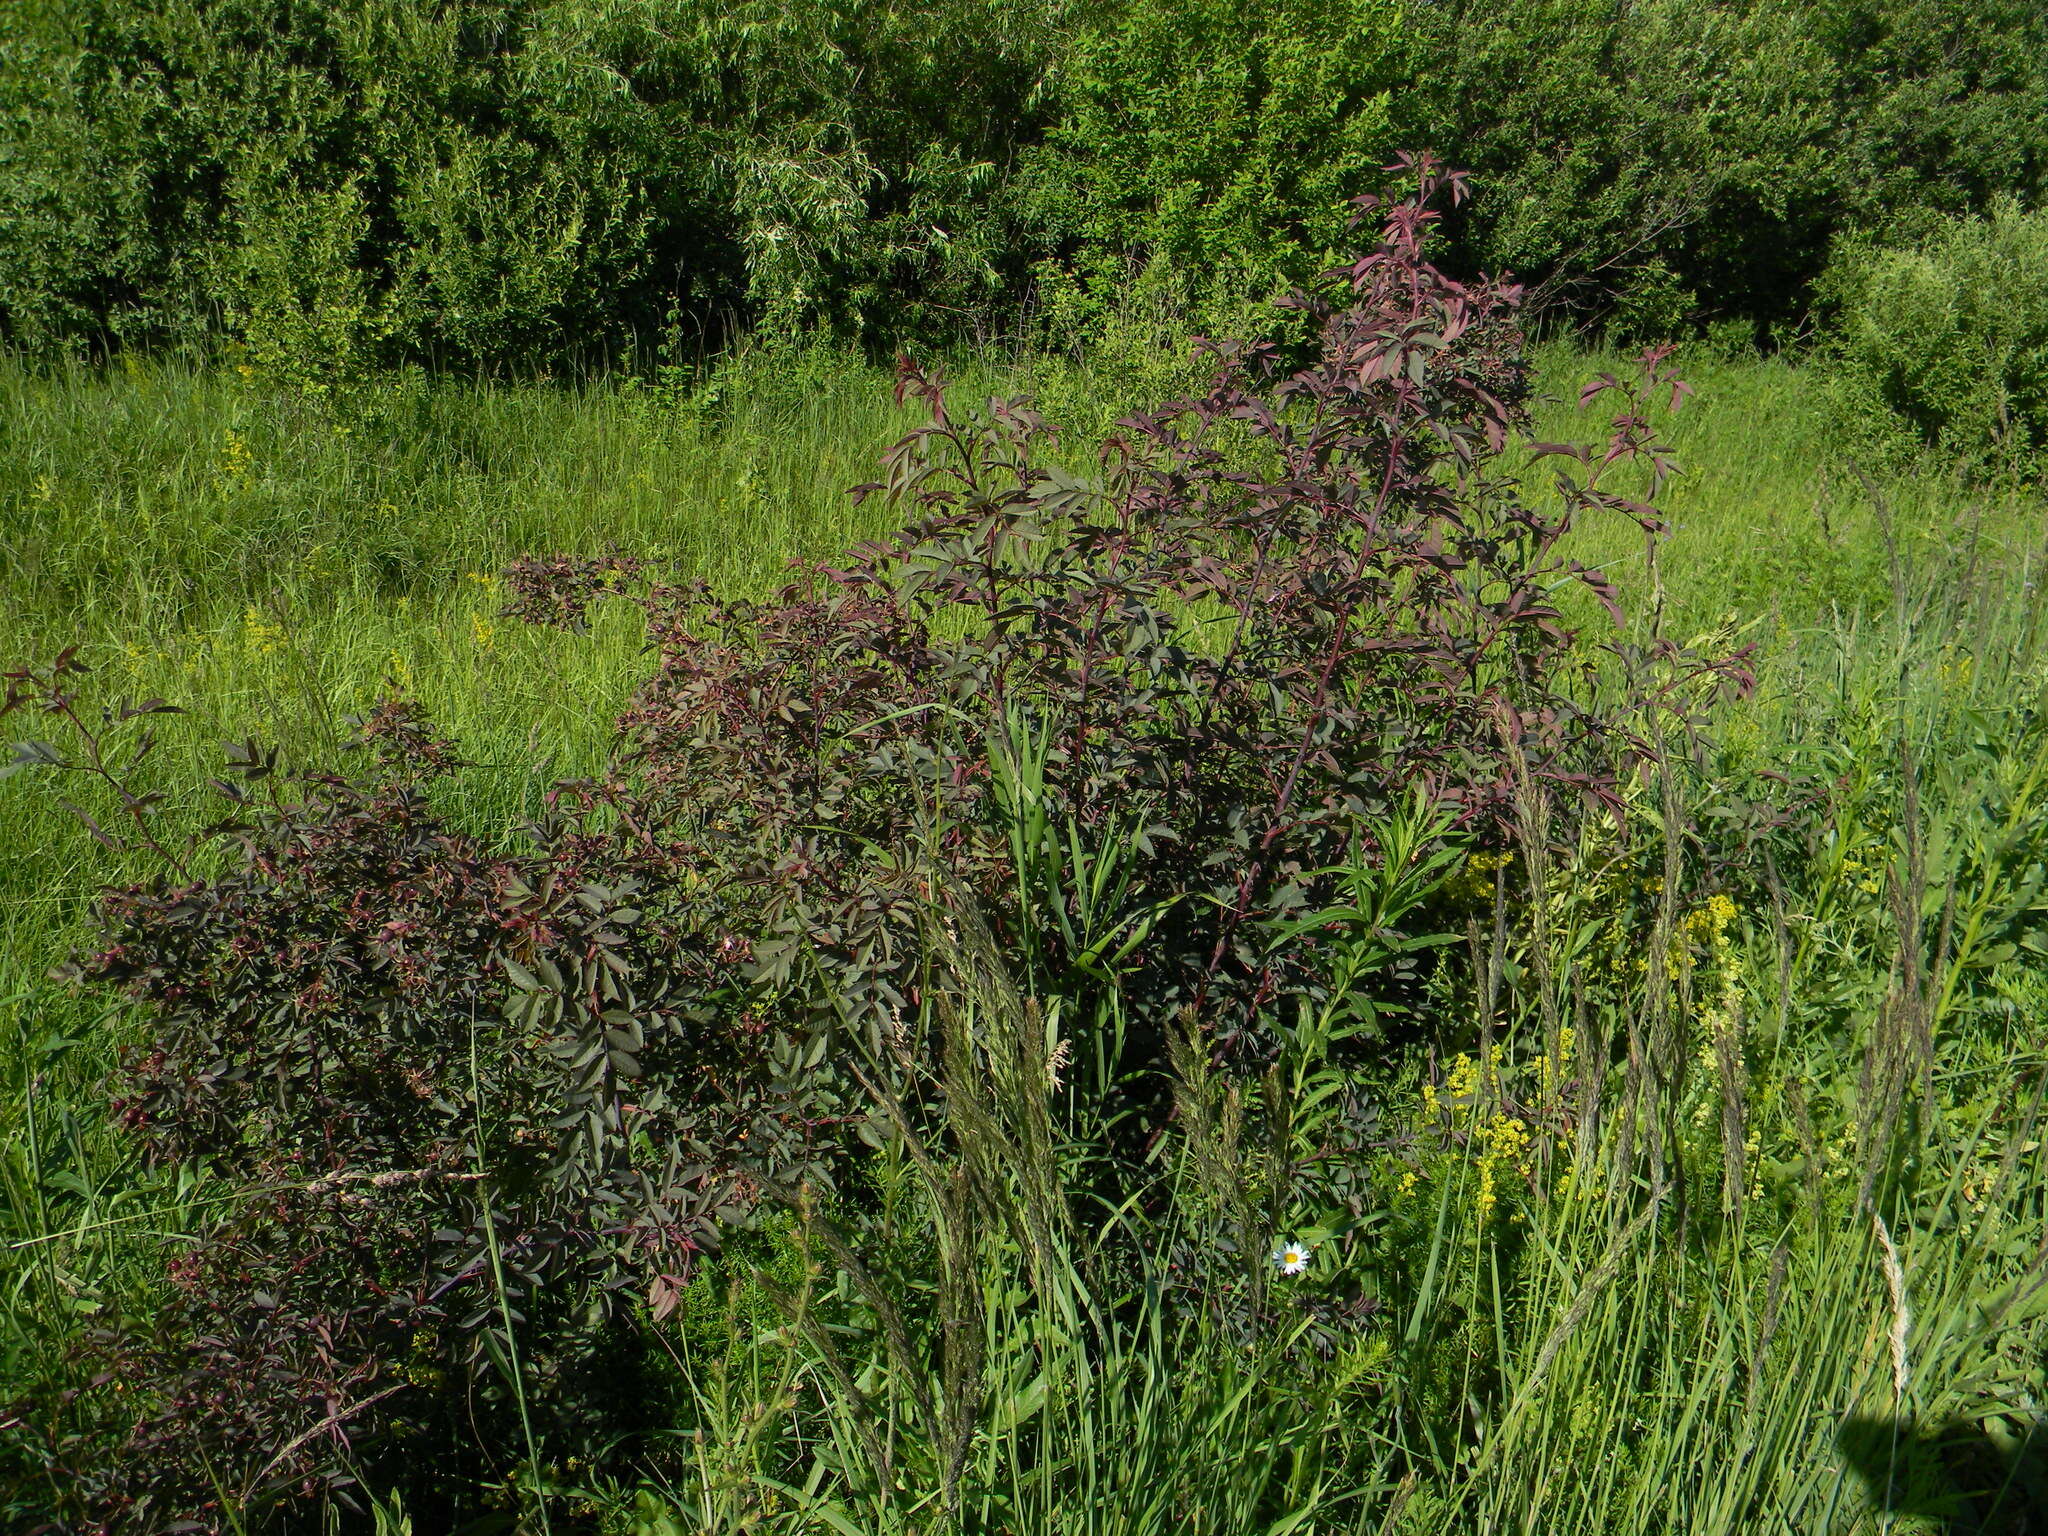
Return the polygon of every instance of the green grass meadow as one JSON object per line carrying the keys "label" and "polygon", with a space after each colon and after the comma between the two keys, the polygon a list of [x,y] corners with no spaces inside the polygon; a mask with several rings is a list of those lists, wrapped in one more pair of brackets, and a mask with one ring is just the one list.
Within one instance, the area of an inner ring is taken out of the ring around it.
{"label": "green grass meadow", "polygon": [[[995,1414],[973,1450],[986,1532],[1843,1533],[2041,1530],[2048,1468],[2034,1439],[2048,1388],[2048,1181],[2041,1178],[2048,958],[2028,946],[2048,902],[2048,743],[2040,585],[2047,553],[2039,497],[1907,474],[1866,481],[1830,450],[1812,379],[1795,362],[1698,356],[1686,364],[1698,397],[1664,424],[1684,472],[1664,498],[1674,526],[1649,571],[1640,534],[1582,527],[1571,553],[1615,577],[1633,622],[1679,639],[1753,648],[1757,687],[1640,795],[1635,832],[1679,868],[1690,824],[1734,824],[1782,797],[1814,828],[1797,867],[1772,868],[1774,896],[1673,911],[1632,929],[1599,848],[1530,874],[1553,975],[1629,967],[1656,943],[1688,955],[1688,1070],[1659,1088],[1670,1221],[1639,1217],[1607,1108],[1639,1088],[1623,1062],[1569,1098],[1570,1060],[1623,1033],[1592,987],[1573,1005],[1528,958],[1499,970],[1498,1031],[1458,1033],[1388,1070],[1381,1113],[1413,1133],[1374,1167],[1384,1195],[1380,1310],[1350,1355],[1308,1364],[1142,1320],[1119,1323],[1128,1356],[1090,1357],[1024,1457],[1020,1411]],[[826,351],[759,351],[686,382],[488,385],[393,378],[323,402],[236,373],[143,361],[91,371],[0,364],[0,660],[17,667],[77,646],[98,697],[162,698],[178,706],[144,772],[181,826],[203,823],[223,742],[257,737],[305,767],[334,761],[354,716],[396,685],[421,700],[469,760],[448,793],[466,826],[508,838],[555,781],[595,770],[645,662],[635,611],[601,604],[583,635],[527,628],[501,616],[500,567],[524,552],[656,555],[727,593],[767,594],[795,559],[828,557],[888,527],[889,508],[846,495],[911,423],[881,370]],[[46,1401],[80,1370],[77,1344],[104,1316],[148,1310],[180,1234],[205,1217],[206,1170],[138,1168],[106,1110],[129,1020],[46,976],[86,934],[96,889],[144,873],[108,853],[68,808],[118,815],[95,788],[27,771],[0,782],[0,1401]],[[635,1533],[938,1530],[907,1506],[851,1507],[787,1471],[817,1457],[760,1407],[810,1371],[789,1331],[754,1322],[744,1284],[713,1266],[690,1304],[697,1436],[661,1466],[548,1464],[520,1528]],[[953,370],[975,394],[1033,392],[1077,455],[1158,380],[1067,362],[964,356]],[[46,1425],[0,1418],[0,1526],[30,1530],[54,1503]],[[1540,352],[1537,441],[1601,432],[1573,406],[1581,380],[1619,361],[1556,345]],[[1028,1304],[1007,1292],[989,1311],[991,1375],[1021,1370]],[[17,712],[7,740],[41,730]]]}

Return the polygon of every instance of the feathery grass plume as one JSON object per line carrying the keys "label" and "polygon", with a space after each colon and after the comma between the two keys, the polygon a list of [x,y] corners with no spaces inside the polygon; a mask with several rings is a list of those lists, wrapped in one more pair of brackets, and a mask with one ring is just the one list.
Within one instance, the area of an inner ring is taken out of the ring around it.
{"label": "feathery grass plume", "polygon": [[1174,1103],[1180,1134],[1177,1141],[1193,1174],[1190,1202],[1244,1231],[1251,1231],[1259,1201],[1250,1184],[1244,1145],[1244,1104],[1239,1086],[1216,1068],[1212,1058],[1212,1045],[1191,1005],[1175,1015],[1167,1042],[1171,1067]]}

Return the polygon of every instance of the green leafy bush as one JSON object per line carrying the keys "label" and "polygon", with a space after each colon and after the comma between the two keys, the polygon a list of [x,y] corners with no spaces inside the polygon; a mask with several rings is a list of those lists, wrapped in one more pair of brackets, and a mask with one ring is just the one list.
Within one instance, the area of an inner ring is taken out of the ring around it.
{"label": "green leafy bush", "polygon": [[1404,140],[1432,143],[1472,170],[1483,191],[1461,236],[1468,259],[1492,270],[1512,269],[1533,285],[1537,301],[1614,322],[1623,335],[1669,337],[1717,320],[1746,320],[1755,334],[1796,332],[1810,311],[1811,291],[1838,233],[1883,228],[1924,213],[1983,210],[2000,192],[2038,202],[2048,170],[2048,18],[2028,3],[1967,4],[1954,0],[1786,0],[1704,5],[1675,0],[1619,5],[1600,0],[1472,0],[1412,10],[1414,76],[1396,100]]}
{"label": "green leafy bush", "polygon": [[[1782,242],[1788,175],[1816,127],[1812,93],[1824,90],[1828,71],[1800,24],[1803,7],[1698,5],[1662,0],[1622,7],[1600,0],[1477,0],[1458,6],[1420,8],[1413,20],[1422,57],[1404,110],[1423,141],[1452,145],[1483,188],[1463,233],[1470,259],[1493,269],[1510,268],[1533,285],[1538,301],[1582,313],[1611,314],[1624,335],[1662,337],[1683,333],[1702,307],[1703,258],[1735,228],[1753,228],[1763,245]],[[1762,250],[1746,249],[1717,276],[1712,310],[1748,312],[1777,302],[1781,276],[1761,269]],[[1777,194],[1768,208],[1751,195],[1767,187]]]}
{"label": "green leafy bush", "polygon": [[1401,9],[1375,0],[1261,0],[1249,5],[1226,0],[1128,0],[1079,30],[1063,59],[1058,82],[1062,112],[1043,146],[1025,155],[1020,191],[1028,219],[1048,250],[1039,267],[1040,297],[1058,334],[1098,328],[1111,311],[1130,313],[1133,279],[1185,323],[1194,314],[1209,318],[1311,278],[1343,250],[1352,197],[1374,185],[1394,143],[1389,94],[1402,72],[1405,30]]}
{"label": "green leafy bush", "polygon": [[387,363],[543,372],[665,344],[672,354],[715,347],[737,327],[823,328],[877,350],[901,340],[1146,330],[1223,329],[1245,306],[1310,276],[1341,247],[1346,205],[1394,143],[1427,143],[1474,171],[1479,195],[1450,233],[1454,270],[1520,273],[1542,307],[1643,339],[1674,336],[1718,320],[1796,332],[1833,239],[1924,215],[1982,211],[2001,193],[2038,203],[2048,171],[2048,16],[2017,0],[1732,0],[1728,3],[1476,0],[1450,6],[1296,0],[938,0],[908,8],[841,0],[310,0],[0,0],[0,338],[30,349],[240,338],[248,362],[315,388]]}
{"label": "green leafy bush", "polygon": [[1986,218],[1951,221],[1912,245],[1853,242],[1842,249],[1828,275],[1827,291],[1837,308],[1829,338],[1841,427],[1853,450],[1875,460],[1901,460],[1926,450],[1967,471],[2037,472],[2048,444],[2048,214],[2028,214],[2007,203]]}
{"label": "green leafy bush", "polygon": [[960,0],[907,13],[852,3],[532,0],[285,5],[262,0],[96,0],[66,8],[10,0],[0,83],[0,333],[18,344],[192,339],[225,322],[258,365],[307,370],[315,384],[352,368],[408,360],[460,367],[544,368],[617,349],[686,319],[695,330],[747,319],[829,322],[858,332],[885,296],[893,331],[916,333],[922,303],[953,317],[995,287],[1006,245],[986,232],[985,192],[1043,71],[1052,7]]}

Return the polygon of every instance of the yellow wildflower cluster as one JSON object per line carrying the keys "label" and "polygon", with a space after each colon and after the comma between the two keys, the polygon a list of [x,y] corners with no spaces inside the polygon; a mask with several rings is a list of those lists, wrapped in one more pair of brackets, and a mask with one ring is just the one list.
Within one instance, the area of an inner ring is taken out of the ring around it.
{"label": "yellow wildflower cluster", "polygon": [[[1727,894],[1717,894],[1681,916],[1675,924],[1668,949],[1670,971],[1675,974],[1690,971],[1703,957],[1711,969],[1726,966],[1733,946],[1728,932],[1739,916],[1739,909]],[[1648,955],[1640,948],[1617,947],[1611,963],[1616,971],[1631,969],[1639,975],[1648,970]],[[1643,894],[1652,898],[1662,895],[1664,883],[1661,878],[1648,878],[1640,884]]]}
{"label": "yellow wildflower cluster", "polygon": [[1845,858],[1842,867],[1843,875],[1866,895],[1876,895],[1882,889],[1878,869],[1853,856]]}
{"label": "yellow wildflower cluster", "polygon": [[1455,875],[1445,882],[1443,892],[1449,900],[1462,905],[1476,905],[1490,902],[1494,896],[1496,875],[1511,862],[1512,852],[1505,850],[1474,853],[1469,856]]}
{"label": "yellow wildflower cluster", "polygon": [[242,435],[229,427],[223,432],[224,445],[223,456],[217,468],[216,477],[219,487],[225,490],[246,483],[249,478],[253,462],[253,455]]}
{"label": "yellow wildflower cluster", "polygon": [[444,1373],[438,1362],[438,1340],[431,1330],[417,1329],[413,1331],[410,1355],[401,1371],[405,1379],[415,1386],[433,1388],[442,1385]]}
{"label": "yellow wildflower cluster", "polygon": [[1725,894],[1717,894],[1699,907],[1687,913],[1678,924],[1678,937],[1685,946],[1688,958],[1694,951],[1717,957],[1726,955],[1729,947],[1728,930],[1739,914],[1733,900]]}
{"label": "yellow wildflower cluster", "polygon": [[131,673],[138,673],[147,666],[172,659],[168,650],[152,647],[133,640],[121,643],[121,655]]}
{"label": "yellow wildflower cluster", "polygon": [[252,605],[245,609],[242,633],[243,648],[250,655],[264,655],[277,653],[285,648],[287,637],[283,626],[269,622],[259,607]]}
{"label": "yellow wildflower cluster", "polygon": [[1546,1053],[1541,1060],[1541,1072],[1543,1092],[1546,1100],[1554,1098],[1568,1078],[1576,1046],[1576,1032],[1571,1026],[1565,1026],[1560,1030],[1555,1054]]}
{"label": "yellow wildflower cluster", "polygon": [[1475,1100],[1479,1083],[1479,1067],[1471,1056],[1462,1052],[1451,1059],[1446,1071],[1441,1093],[1433,1080],[1425,1080],[1421,1090],[1425,1117],[1431,1120],[1439,1120],[1448,1113],[1453,1120],[1457,1119],[1459,1110],[1469,1107]]}
{"label": "yellow wildflower cluster", "polygon": [[1497,1204],[1496,1173],[1501,1166],[1511,1164],[1525,1179],[1530,1175],[1533,1139],[1525,1122],[1519,1117],[1496,1113],[1476,1129],[1475,1138],[1478,1144],[1476,1208],[1483,1223]]}
{"label": "yellow wildflower cluster", "polygon": [[1701,1044],[1703,1060],[1712,1061],[1717,1040],[1739,1035],[1741,1026],[1741,996],[1730,930],[1740,912],[1728,895],[1719,893],[1681,919],[1674,943],[1674,969],[1692,969],[1703,1037]]}
{"label": "yellow wildflower cluster", "polygon": [[[1453,1105],[1467,1105],[1475,1098],[1480,1082],[1480,1070],[1475,1060],[1467,1054],[1461,1053],[1454,1058],[1446,1075],[1445,1091]],[[1501,1062],[1502,1050],[1496,1045],[1490,1053],[1492,1064],[1497,1068]]]}
{"label": "yellow wildflower cluster", "polygon": [[[1732,899],[1721,893],[1687,915],[1680,926],[1686,946],[1684,963],[1694,967],[1697,1020],[1701,1030],[1698,1047],[1700,1070],[1710,1081],[1726,1069],[1741,1074],[1742,994],[1729,930],[1739,913]],[[1695,1110],[1695,1124],[1704,1125],[1713,1108],[1705,1099]]]}
{"label": "yellow wildflower cluster", "polygon": [[[472,640],[477,651],[489,651],[494,649],[496,633],[494,613],[489,612],[472,612],[471,617]],[[498,573],[473,571],[466,573],[465,579],[478,587],[483,598],[488,601],[496,600],[502,582]]]}
{"label": "yellow wildflower cluster", "polygon": [[1687,947],[1687,963],[1697,966],[1702,991],[1727,992],[1734,988],[1736,966],[1733,941],[1730,931],[1740,914],[1733,900],[1727,894],[1717,894],[1682,920],[1680,928]]}
{"label": "yellow wildflower cluster", "polygon": [[[1475,1208],[1483,1224],[1499,1204],[1502,1171],[1510,1169],[1527,1179],[1533,1177],[1539,1129],[1521,1116],[1489,1107],[1501,1103],[1507,1070],[1506,1048],[1498,1044],[1491,1046],[1484,1061],[1462,1052],[1448,1062],[1441,1085],[1427,1080],[1420,1086],[1424,1120],[1466,1131],[1476,1177]],[[1562,1082],[1577,1044],[1571,1029],[1564,1029],[1553,1054],[1545,1053],[1536,1069],[1548,1087]],[[1413,1169],[1403,1171],[1395,1187],[1396,1196],[1411,1195],[1422,1177]],[[1555,1132],[1561,1141],[1568,1134],[1561,1124]]]}

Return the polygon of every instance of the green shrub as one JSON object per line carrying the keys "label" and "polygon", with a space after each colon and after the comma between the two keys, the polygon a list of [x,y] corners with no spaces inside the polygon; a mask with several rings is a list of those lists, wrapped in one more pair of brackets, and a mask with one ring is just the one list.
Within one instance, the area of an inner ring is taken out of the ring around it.
{"label": "green shrub", "polygon": [[1396,101],[1403,142],[1430,143],[1473,171],[1480,193],[1462,237],[1468,260],[1490,270],[1511,269],[1534,286],[1537,299],[1580,317],[1609,319],[1623,336],[1670,337],[1718,319],[1797,329],[1837,234],[1893,226],[1900,217],[1982,210],[2001,192],[2038,202],[2048,157],[2048,13],[2026,4],[1965,5],[1955,0],[1770,0],[1704,5],[1678,0],[1468,0],[1413,11],[1413,73]]}
{"label": "green shrub", "polygon": [[1036,339],[1190,322],[1229,332],[1243,306],[1308,277],[1340,248],[1348,207],[1397,145],[1428,145],[1475,172],[1476,200],[1449,231],[1454,270],[1515,271],[1545,305],[1633,337],[1673,337],[1717,320],[1797,330],[1833,240],[1910,218],[1984,211],[2001,192],[2038,204],[2048,170],[2048,14],[2014,0],[1725,0],[1466,0],[1454,6],[1296,0],[931,0],[904,8],[835,0],[0,0],[0,340],[32,350],[243,339],[249,363],[315,388],[386,363],[546,373],[655,345],[716,347],[737,328],[823,329],[872,349],[1021,330]]}
{"label": "green shrub", "polygon": [[1828,292],[1838,309],[1831,329],[1837,403],[1842,428],[1853,452],[1896,461],[1928,449],[1967,471],[2035,472],[2048,445],[2048,214],[2028,214],[2007,203],[1986,218],[1946,222],[1916,244],[1857,242],[1845,246],[1828,273]]}
{"label": "green shrub", "polygon": [[0,27],[0,337],[34,348],[108,340],[165,343],[228,329],[248,342],[252,362],[315,376],[407,359],[459,367],[544,369],[617,351],[685,316],[698,324],[826,322],[857,334],[886,299],[891,332],[916,334],[926,309],[954,317],[996,285],[1005,244],[984,231],[991,169],[1023,129],[1059,5],[957,0],[904,13],[852,3],[531,0],[282,5],[269,0],[88,0],[68,8],[4,0]]}
{"label": "green shrub", "polygon": [[1145,293],[1205,318],[1313,277],[1343,250],[1352,197],[1375,185],[1395,143],[1389,91],[1400,77],[1405,30],[1402,9],[1373,0],[1259,0],[1249,5],[1230,0],[1130,0],[1104,10],[1074,39],[1061,72],[1062,114],[1043,146],[1027,155],[1020,196],[1049,253],[1040,268],[1041,294],[1057,331],[1100,325],[1110,310],[1128,311],[1133,277]]}
{"label": "green shrub", "polygon": [[[1798,7],[1702,6],[1663,0],[1621,7],[1602,0],[1475,0],[1419,12],[1414,22],[1421,59],[1404,113],[1418,141],[1454,145],[1458,162],[1472,167],[1479,192],[1463,235],[1470,260],[1491,270],[1511,269],[1533,285],[1538,301],[1584,314],[1611,315],[1617,334],[1630,337],[1679,335],[1704,305],[1697,261],[1739,204],[1739,218],[1783,239],[1777,221],[1742,197],[1743,189],[1784,176],[1787,157],[1798,151],[1805,98],[1827,75],[1797,24]],[[1761,303],[1755,261],[1737,261],[1735,292],[1714,295],[1714,312]]]}
{"label": "green shrub", "polygon": [[1270,0],[1234,6],[1119,0],[1093,8],[1060,51],[1044,145],[1023,151],[1018,192],[1056,335],[1118,303],[1168,296],[1209,324],[1240,301],[1302,279],[1342,232],[1344,196],[1373,181],[1374,161],[1393,145],[1427,145],[1474,173],[1476,200],[1452,230],[1460,269],[1513,272],[1533,286],[1538,308],[1605,323],[1621,338],[1671,338],[1720,319],[1796,331],[1836,235],[1922,215],[1983,211],[2000,192],[2038,202],[2048,161],[2048,15],[2033,5],[1949,0],[1749,0],[1703,5],[1684,0],[1470,0],[1438,5]]}

